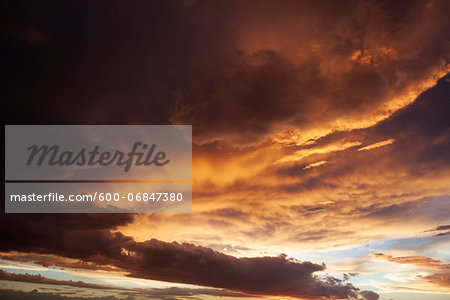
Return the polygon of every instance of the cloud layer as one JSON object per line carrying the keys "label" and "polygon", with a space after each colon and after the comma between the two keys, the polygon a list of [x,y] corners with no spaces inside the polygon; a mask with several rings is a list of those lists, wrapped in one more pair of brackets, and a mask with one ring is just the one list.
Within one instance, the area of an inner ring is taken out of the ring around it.
{"label": "cloud layer", "polygon": [[197,141],[201,143],[219,140],[243,144],[275,135],[286,129],[297,128],[301,133],[302,142],[328,134],[335,130],[345,130],[369,127],[411,102],[423,91],[431,86],[449,70],[446,61],[450,50],[447,41],[448,19],[442,13],[450,8],[445,2],[404,2],[400,5],[388,2],[360,1],[355,6],[346,1],[336,5],[333,1],[316,3],[304,1],[285,1],[275,4],[270,1],[247,2],[228,2],[218,15],[215,6],[201,2],[189,9],[186,14],[197,20],[205,13],[236,36],[229,44],[228,51],[215,61],[202,64],[190,75],[187,87],[174,94],[176,101],[172,109],[171,122],[193,124]]}
{"label": "cloud layer", "polygon": [[[10,229],[2,229],[2,241],[1,250],[6,251],[12,248],[26,252],[49,253],[90,262],[89,268],[96,264],[100,270],[104,265],[114,266],[127,273],[131,277],[185,283],[235,290],[251,294],[276,295],[282,295],[298,297],[317,297],[321,296],[345,298],[356,295],[358,289],[349,283],[327,276],[323,281],[312,273],[325,270],[325,266],[307,262],[302,262],[286,258],[285,256],[271,257],[238,258],[220,253],[209,248],[186,243],[180,244],[176,242],[168,243],[153,239],[145,242],[136,242],[130,237],[125,236],[118,232],[112,233],[108,230],[91,226],[85,226],[81,229],[70,228],[70,221],[58,231],[50,230],[53,226],[49,220],[41,222],[23,217],[20,221],[23,225],[30,221],[34,225],[31,229],[24,226],[14,233],[21,237],[20,241],[14,241],[3,238]],[[124,219],[116,219],[111,225],[121,224]],[[35,243],[38,235],[40,243]],[[39,234],[44,231],[45,235]]]}
{"label": "cloud layer", "polygon": [[[68,4],[57,2],[40,5],[23,2],[2,6],[0,18],[3,82],[2,99],[6,99],[5,123],[12,124],[193,124],[195,142],[193,146],[194,212],[190,214],[110,215],[0,215],[0,250],[7,252],[2,258],[19,261],[24,252],[72,259],[58,261],[58,267],[124,271],[132,278],[144,278],[195,284],[241,291],[249,294],[306,297],[350,297],[358,295],[377,300],[377,293],[358,290],[355,286],[331,276],[317,277],[324,269],[320,259],[290,260],[280,252],[301,259],[306,254],[326,258],[327,270],[355,273],[355,263],[332,264],[335,251],[348,251],[350,258],[371,245],[392,239],[426,237],[429,244],[448,239],[450,158],[449,121],[449,18],[450,2],[446,1],[224,1],[200,1],[151,1],[122,4],[106,2]],[[420,268],[445,261],[446,254],[425,256],[420,247],[405,244],[407,253],[382,257],[384,263]],[[448,271],[441,269],[413,275],[415,282],[426,283],[420,291],[431,291],[448,286]],[[50,259],[35,262],[53,267],[55,262]]]}

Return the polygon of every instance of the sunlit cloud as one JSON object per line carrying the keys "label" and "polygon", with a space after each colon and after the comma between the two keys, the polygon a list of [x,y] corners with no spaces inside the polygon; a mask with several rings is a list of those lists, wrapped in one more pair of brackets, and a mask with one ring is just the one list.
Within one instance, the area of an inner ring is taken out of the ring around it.
{"label": "sunlit cloud", "polygon": [[302,169],[309,169],[323,165],[327,163],[327,161],[321,161],[313,163],[312,163]]}
{"label": "sunlit cloud", "polygon": [[374,253],[373,256],[375,257],[384,259],[388,261],[397,263],[402,264],[411,264],[430,268],[443,269],[450,269],[450,264],[446,264],[438,260],[433,259],[428,257],[418,256],[396,257],[395,257],[381,253]]}
{"label": "sunlit cloud", "polygon": [[321,147],[314,147],[306,149],[299,150],[278,160],[274,163],[282,163],[298,161],[313,155],[318,154],[326,154],[347,149],[353,147],[361,145],[361,143],[357,141],[353,142],[349,142],[342,140],[341,141],[328,145]]}
{"label": "sunlit cloud", "polygon": [[363,151],[375,149],[381,147],[392,144],[395,140],[393,139],[389,139],[384,141],[379,142],[369,145],[359,148],[358,151]]}

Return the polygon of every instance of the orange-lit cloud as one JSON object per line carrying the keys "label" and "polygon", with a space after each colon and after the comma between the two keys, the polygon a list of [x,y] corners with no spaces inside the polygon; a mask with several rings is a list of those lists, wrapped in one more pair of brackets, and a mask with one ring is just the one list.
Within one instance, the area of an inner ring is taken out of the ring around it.
{"label": "orange-lit cloud", "polygon": [[391,262],[402,264],[412,264],[425,267],[439,269],[450,269],[450,264],[446,264],[440,261],[441,260],[436,260],[428,257],[418,256],[395,257],[381,253],[376,253],[372,255],[376,256],[375,257],[384,259]]}
{"label": "orange-lit cloud", "polygon": [[383,141],[379,142],[369,145],[359,148],[358,151],[362,151],[375,149],[381,147],[392,144],[395,140],[391,139],[390,139]]}
{"label": "orange-lit cloud", "polygon": [[[163,215],[137,216],[135,223],[119,229],[143,242],[150,235],[166,241],[177,240],[199,243],[239,256],[258,255],[262,250],[275,254],[292,249],[318,249],[356,246],[370,240],[382,238],[411,237],[446,221],[446,207],[449,203],[448,179],[450,174],[445,162],[448,155],[445,150],[448,144],[445,126],[437,126],[433,124],[446,124],[445,100],[438,94],[448,89],[448,82],[442,79],[440,85],[415,103],[372,128],[335,133],[317,140],[309,145],[299,145],[295,142],[297,135],[293,132],[282,141],[273,141],[257,146],[235,148],[218,143],[210,145],[198,146],[194,160],[194,213],[190,215]],[[374,149],[383,146],[381,151],[357,151],[361,149]],[[316,168],[314,164],[327,161],[323,168]],[[273,163],[288,158],[285,163]],[[183,231],[176,230],[182,226]]]}
{"label": "orange-lit cloud", "polygon": [[353,147],[361,145],[361,143],[357,141],[353,142],[347,142],[343,140],[337,143],[328,145],[321,147],[314,147],[306,149],[299,150],[276,161],[276,163],[282,163],[296,161],[301,160],[309,156],[317,154],[324,154],[333,152],[340,151]]}
{"label": "orange-lit cloud", "polygon": [[318,162],[312,163],[307,166],[303,168],[304,170],[309,169],[323,165],[327,163],[327,161],[320,161]]}
{"label": "orange-lit cloud", "polygon": [[450,289],[450,264],[434,259],[428,257],[420,256],[395,257],[381,253],[376,253],[372,255],[377,258],[381,258],[394,263],[401,264],[410,264],[426,268],[437,270],[433,273],[429,275],[417,275],[417,277],[425,280],[432,284],[445,287]]}

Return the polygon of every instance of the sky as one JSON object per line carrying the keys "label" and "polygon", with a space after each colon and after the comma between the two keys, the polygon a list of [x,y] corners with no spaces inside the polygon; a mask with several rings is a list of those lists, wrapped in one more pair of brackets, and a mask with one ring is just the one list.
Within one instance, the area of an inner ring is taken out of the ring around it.
{"label": "sky", "polygon": [[193,125],[192,168],[193,188],[192,213],[114,214],[0,214],[0,299],[88,299],[105,300],[130,299],[396,299],[448,299],[450,295],[450,60],[450,1],[216,1],[185,0],[181,1],[37,1],[3,1],[0,6],[2,109],[4,124],[48,124]]}

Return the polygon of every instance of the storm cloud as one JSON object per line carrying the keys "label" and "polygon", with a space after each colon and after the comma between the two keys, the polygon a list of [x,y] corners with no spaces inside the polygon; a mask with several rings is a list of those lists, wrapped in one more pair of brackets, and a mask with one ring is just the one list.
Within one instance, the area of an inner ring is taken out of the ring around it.
{"label": "storm cloud", "polygon": [[[357,289],[352,284],[330,277],[322,279],[312,273],[325,270],[325,266],[306,261],[302,262],[282,256],[270,257],[238,258],[215,251],[209,248],[186,243],[180,244],[176,242],[168,243],[153,239],[145,242],[136,242],[130,237],[125,236],[118,232],[112,233],[106,230],[87,228],[81,230],[65,227],[63,231],[51,231],[52,225],[48,222],[33,224],[47,234],[39,236],[40,243],[36,243],[37,233],[26,230],[16,233],[21,237],[21,241],[13,241],[14,249],[26,252],[47,253],[78,259],[98,265],[100,270],[102,265],[112,265],[127,273],[131,277],[194,284],[219,288],[223,288],[253,294],[284,295],[298,297],[316,297],[320,296],[345,298],[356,295]],[[2,239],[1,250],[7,251],[12,248],[8,240]]]}

